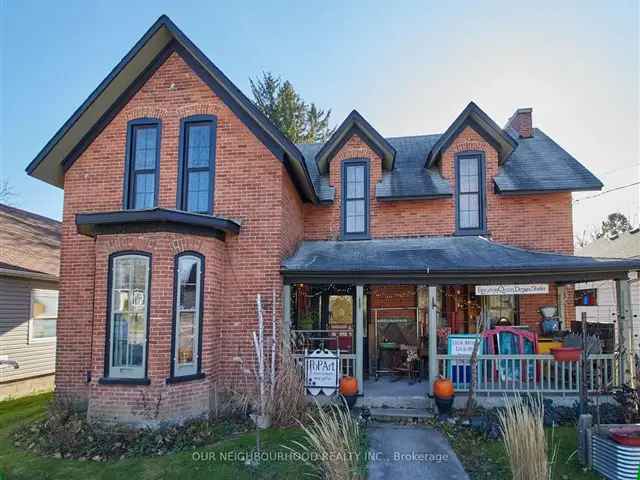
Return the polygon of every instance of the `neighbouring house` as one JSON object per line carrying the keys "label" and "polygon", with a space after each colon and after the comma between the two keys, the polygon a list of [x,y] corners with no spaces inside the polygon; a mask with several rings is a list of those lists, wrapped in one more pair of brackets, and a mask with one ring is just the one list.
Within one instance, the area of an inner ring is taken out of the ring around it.
{"label": "neighbouring house", "polygon": [[[615,324],[617,319],[617,303],[615,283],[609,279],[596,282],[577,283],[575,289],[576,320],[580,320],[583,313],[587,315],[587,323],[601,325],[599,330],[609,330],[616,334]],[[631,258],[640,259],[640,227],[636,227],[628,231],[602,237],[581,248],[576,249],[576,255],[606,258]],[[637,278],[630,282],[631,305],[633,318],[634,341],[637,348],[640,341],[640,282]]]}
{"label": "neighbouring house", "polygon": [[[469,385],[468,344],[479,324],[491,326],[481,360],[479,391],[488,394],[536,389],[564,395],[577,394],[575,363],[560,364],[537,348],[541,306],[554,306],[563,330],[575,317],[573,285],[578,282],[613,279],[626,299],[628,271],[640,269],[640,261],[573,257],[572,191],[599,190],[603,184],[532,122],[532,109],[518,109],[503,129],[472,102],[439,134],[386,138],[354,110],[325,144],[293,145],[168,17],[162,15],[47,144],[27,168],[28,174],[64,189],[61,270],[61,306],[58,324],[57,393],[87,400],[90,418],[149,424],[208,413],[212,389],[237,382],[253,355],[250,332],[256,328],[256,294],[260,293],[268,307],[275,288],[279,339],[294,343],[295,356],[318,347],[340,352],[341,373],[356,376],[363,402],[379,393],[387,396],[424,398],[438,372],[453,377],[460,393]],[[608,379],[618,365],[612,353],[591,360],[606,364]],[[388,383],[388,374],[407,378]]]}
{"label": "neighbouring house", "polygon": [[58,306],[61,222],[0,203],[0,399],[28,394],[34,391],[53,388],[56,356],[56,326]]}

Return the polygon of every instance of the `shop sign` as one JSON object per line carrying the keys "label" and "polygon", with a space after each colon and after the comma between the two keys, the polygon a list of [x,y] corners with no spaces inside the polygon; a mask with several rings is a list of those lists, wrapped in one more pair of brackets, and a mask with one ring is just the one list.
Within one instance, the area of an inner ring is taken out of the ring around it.
{"label": "shop sign", "polygon": [[332,395],[338,389],[339,354],[326,350],[318,350],[308,353],[307,351],[304,358],[305,374],[305,386],[310,394],[315,396],[322,392],[326,395]]}
{"label": "shop sign", "polygon": [[549,294],[549,284],[516,284],[514,285],[476,285],[475,290],[476,295],[482,296],[485,295],[520,295],[543,294]]}

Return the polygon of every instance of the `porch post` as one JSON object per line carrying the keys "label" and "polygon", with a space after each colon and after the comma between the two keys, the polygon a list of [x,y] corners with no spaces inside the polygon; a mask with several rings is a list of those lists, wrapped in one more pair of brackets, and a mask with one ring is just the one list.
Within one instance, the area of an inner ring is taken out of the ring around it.
{"label": "porch post", "polygon": [[429,286],[428,291],[428,360],[429,368],[428,391],[430,395],[433,395],[433,383],[438,374],[437,351],[437,305],[436,301],[437,291],[437,286]]}
{"label": "porch post", "polygon": [[356,285],[356,312],[355,351],[356,355],[355,368],[355,374],[358,384],[359,394],[364,394],[363,381],[363,361],[364,351],[363,347],[364,329],[364,287],[361,285]]}
{"label": "porch post", "polygon": [[289,353],[291,344],[291,291],[292,289],[290,284],[284,284],[282,290],[283,323],[282,328],[282,338],[283,344],[282,346],[284,353]]}
{"label": "porch post", "polygon": [[631,297],[629,280],[625,279],[623,280],[616,280],[616,293],[618,320],[618,328],[620,352],[619,362],[619,380],[620,384],[627,382],[635,384],[635,373],[634,356],[635,352],[633,336],[633,317],[631,307]]}

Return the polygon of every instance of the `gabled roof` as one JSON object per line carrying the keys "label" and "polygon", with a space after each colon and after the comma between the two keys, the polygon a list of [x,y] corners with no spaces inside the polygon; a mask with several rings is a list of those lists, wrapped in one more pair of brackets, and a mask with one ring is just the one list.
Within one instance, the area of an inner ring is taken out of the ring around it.
{"label": "gabled roof", "polygon": [[0,269],[4,275],[13,272],[17,276],[30,276],[27,274],[36,274],[42,278],[49,277],[53,280],[59,275],[61,223],[55,220],[0,203]]}
{"label": "gabled roof", "polygon": [[467,126],[473,127],[479,134],[483,135],[488,142],[494,145],[499,154],[499,163],[505,162],[519,143],[509,134],[503,130],[483,111],[473,102],[470,102],[467,106],[450,126],[443,134],[426,157],[426,168],[432,167],[439,159],[442,153],[451,143],[460,132]]}
{"label": "gabled roof", "polygon": [[172,51],[177,50],[200,76],[208,84],[274,154],[278,158],[284,162],[303,198],[310,201],[317,201],[317,197],[300,151],[256,107],[198,48],[166,15],[162,15],[142,37],[63,125],[26,169],[27,173],[48,183],[62,188],[65,169],[69,167],[81,152],[144,82],[168,55]]}
{"label": "gabled roof", "polygon": [[328,167],[330,160],[354,133],[358,133],[361,138],[382,158],[382,163],[383,169],[392,170],[393,168],[396,152],[392,145],[381,135],[354,109],[346,118],[329,139],[316,154],[315,159],[321,174],[326,174],[330,168]]}
{"label": "gabled roof", "polygon": [[618,259],[574,256],[528,250],[502,244],[477,236],[440,236],[432,237],[351,241],[303,241],[293,255],[283,261],[281,269],[286,281],[331,282],[359,281],[389,283],[397,282],[455,283],[465,281],[511,282],[516,283],[532,281],[580,281],[600,279],[627,278],[627,271],[640,270],[640,259]]}

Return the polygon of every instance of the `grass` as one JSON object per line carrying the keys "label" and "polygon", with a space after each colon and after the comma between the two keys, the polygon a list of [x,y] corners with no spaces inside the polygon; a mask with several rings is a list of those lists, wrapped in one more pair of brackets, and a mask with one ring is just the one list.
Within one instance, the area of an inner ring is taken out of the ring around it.
{"label": "grass", "polygon": [[[482,437],[468,430],[464,433],[458,432],[446,435],[472,480],[512,479],[509,464],[502,441],[489,441]],[[579,463],[575,452],[577,447],[576,428],[572,426],[562,426],[555,429],[553,442],[558,444],[558,450],[555,463],[552,467],[552,480],[597,480],[601,478],[591,471],[585,471]],[[546,432],[548,439],[551,434],[551,429],[547,428]]]}
{"label": "grass", "polygon": [[[210,460],[194,460],[192,451],[171,455],[152,457],[129,458],[118,461],[100,462],[60,459],[38,456],[14,447],[10,433],[21,424],[41,418],[46,414],[47,403],[51,400],[52,394],[48,393],[0,403],[0,471],[7,480],[38,479],[90,479],[105,480],[126,478],[147,480],[158,479],[185,479],[193,480],[204,479],[265,479],[300,478],[310,470],[303,464],[266,459],[258,467],[246,466],[242,460],[220,460],[220,453],[251,452],[255,447],[255,433],[244,434],[195,451],[196,455],[207,454]],[[301,429],[271,429],[261,432],[262,452],[286,452],[282,445],[304,438]]]}

